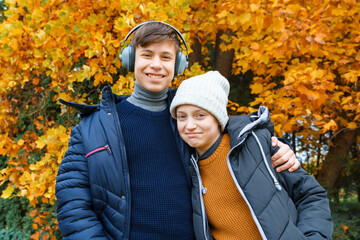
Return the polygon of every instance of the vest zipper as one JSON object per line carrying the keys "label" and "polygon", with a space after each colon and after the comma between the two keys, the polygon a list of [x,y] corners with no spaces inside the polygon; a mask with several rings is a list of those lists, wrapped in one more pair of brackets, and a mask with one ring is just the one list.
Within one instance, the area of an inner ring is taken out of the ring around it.
{"label": "vest zipper", "polygon": [[270,165],[269,167],[267,160],[266,162],[266,158],[262,147],[258,138],[256,134],[253,131],[251,132],[252,134],[255,138],[260,149],[263,159],[264,162],[266,166],[267,170],[272,178],[275,186],[278,191],[279,189],[279,192],[282,188],[280,184],[271,170]]}
{"label": "vest zipper", "polygon": [[206,240],[208,239],[206,235],[206,227],[205,210],[203,198],[203,194],[205,194],[207,190],[202,184],[202,182],[198,166],[196,162],[196,161],[192,155],[191,158],[191,162],[196,172],[197,177],[199,184],[199,192],[201,204],[201,208],[203,224],[204,236]]}
{"label": "vest zipper", "polygon": [[109,145],[104,145],[106,146],[100,147],[91,151],[85,155],[85,158],[87,158],[92,155],[98,152],[102,151],[107,150],[108,154],[110,155],[112,152]]}
{"label": "vest zipper", "polygon": [[[248,206],[254,221],[256,225],[263,240],[267,240],[267,238],[257,217],[250,203],[246,197],[243,191],[236,178],[231,166],[229,156],[232,151],[237,147],[243,143],[245,139],[243,139],[243,140],[232,148],[230,150],[227,156],[227,162],[228,168],[235,184],[238,190],[242,196],[244,200]],[[240,135],[239,136],[240,138]]]}

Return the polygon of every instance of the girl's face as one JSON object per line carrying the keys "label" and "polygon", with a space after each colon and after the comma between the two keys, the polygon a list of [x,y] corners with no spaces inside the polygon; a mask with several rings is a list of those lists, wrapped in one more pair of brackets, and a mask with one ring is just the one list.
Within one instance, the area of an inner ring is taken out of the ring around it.
{"label": "girl's face", "polygon": [[177,125],[180,135],[185,142],[192,147],[194,147],[200,156],[213,145],[220,135],[220,125],[216,118],[212,114],[205,110],[199,107],[192,105],[181,105],[176,108]]}

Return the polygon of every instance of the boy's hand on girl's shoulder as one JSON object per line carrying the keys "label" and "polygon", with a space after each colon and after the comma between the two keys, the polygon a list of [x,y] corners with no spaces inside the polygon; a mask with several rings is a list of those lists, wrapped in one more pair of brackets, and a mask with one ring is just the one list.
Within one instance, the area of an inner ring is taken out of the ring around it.
{"label": "boy's hand on girl's shoulder", "polygon": [[292,172],[296,170],[300,167],[300,163],[297,159],[294,153],[288,145],[283,143],[276,138],[277,137],[273,137],[271,138],[272,142],[272,147],[279,146],[279,150],[271,157],[272,165],[273,167],[277,167],[275,171],[280,172],[286,170],[290,172]]}

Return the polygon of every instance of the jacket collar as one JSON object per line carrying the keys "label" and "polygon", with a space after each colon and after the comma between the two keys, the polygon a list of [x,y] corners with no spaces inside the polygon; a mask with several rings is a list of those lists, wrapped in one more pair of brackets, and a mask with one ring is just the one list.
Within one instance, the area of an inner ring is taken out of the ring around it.
{"label": "jacket collar", "polygon": [[168,106],[170,107],[172,101],[175,96],[177,89],[170,89],[169,87],[167,102],[168,100]]}
{"label": "jacket collar", "polygon": [[230,136],[230,145],[233,146],[245,139],[251,131],[257,128],[266,128],[270,131],[272,135],[274,131],[272,122],[270,120],[270,114],[267,108],[263,106],[260,106],[258,111],[254,112],[249,115],[231,116],[224,132],[228,132]]}

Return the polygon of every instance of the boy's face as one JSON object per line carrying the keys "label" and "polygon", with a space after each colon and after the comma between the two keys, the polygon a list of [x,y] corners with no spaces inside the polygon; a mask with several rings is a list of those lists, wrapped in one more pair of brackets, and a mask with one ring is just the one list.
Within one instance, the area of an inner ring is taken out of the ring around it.
{"label": "boy's face", "polygon": [[176,55],[176,50],[175,46],[173,42],[169,40],[165,40],[158,43],[154,43],[149,45],[145,47],[137,46],[135,53],[135,61],[134,68],[135,78],[138,84],[147,90],[153,92],[159,92],[165,89],[169,85],[172,80],[174,76],[175,63]]}
{"label": "boy's face", "polygon": [[176,111],[177,125],[180,135],[185,142],[192,147],[194,147],[199,154],[201,155],[213,145],[220,135],[220,130],[219,123],[213,115],[207,111],[199,107],[193,105],[189,105],[181,105],[177,107]]}

